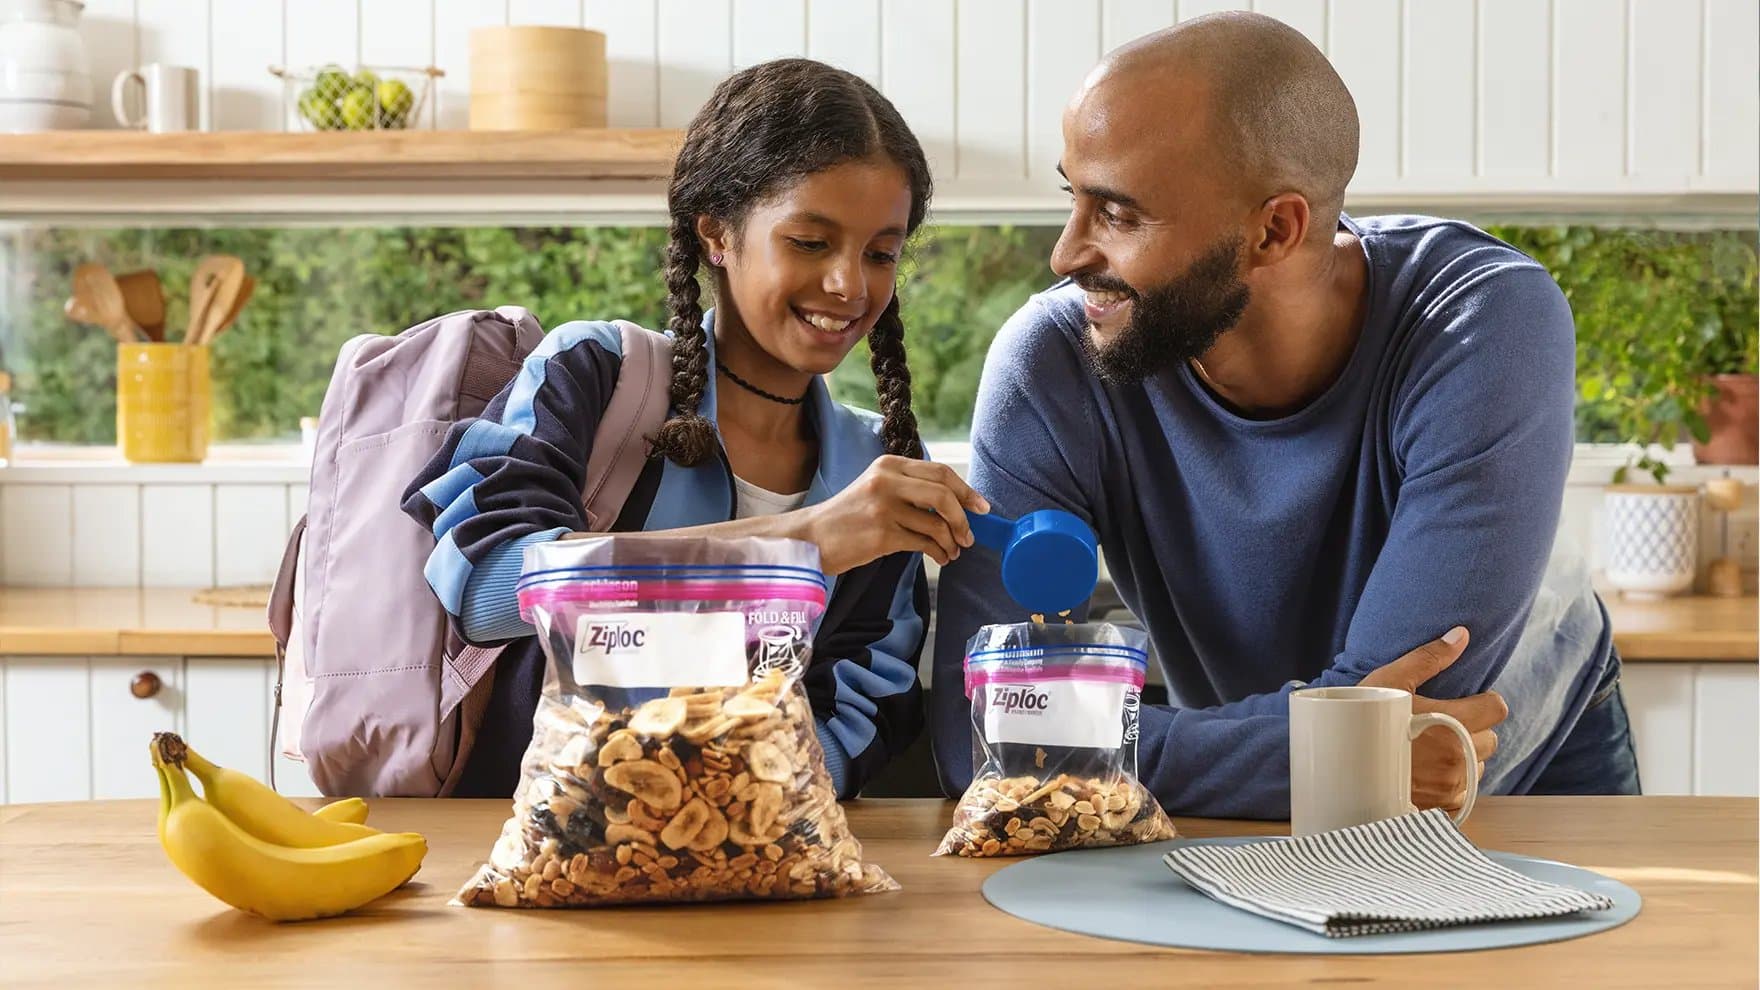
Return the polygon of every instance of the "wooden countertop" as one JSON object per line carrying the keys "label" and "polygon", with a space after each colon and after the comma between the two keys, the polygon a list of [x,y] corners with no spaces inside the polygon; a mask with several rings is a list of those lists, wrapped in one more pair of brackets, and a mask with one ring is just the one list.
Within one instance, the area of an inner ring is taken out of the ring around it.
{"label": "wooden countertop", "polygon": [[1612,621],[1616,647],[1624,660],[1713,660],[1756,661],[1760,656],[1760,604],[1754,596],[1727,598],[1688,596],[1651,600],[1629,599],[1605,590],[1602,595]]}
{"label": "wooden countertop", "polygon": [[0,655],[132,655],[273,657],[273,641],[267,630],[265,614],[262,608],[203,605],[194,601],[195,589],[88,589],[0,587]]}
{"label": "wooden countertop", "polygon": [[[193,602],[194,589],[88,589],[0,587],[0,655],[160,655],[272,657],[273,646],[260,608],[207,606]],[[1755,661],[1760,655],[1760,614],[1755,596],[1727,599],[1694,596],[1648,601],[1629,600],[1604,592],[1621,656],[1628,661],[1687,660]]]}
{"label": "wooden countertop", "polygon": [[[941,801],[864,801],[850,806],[850,819],[870,858],[892,873],[903,891],[839,901],[554,911],[449,908],[445,903],[488,851],[508,810],[506,801],[374,801],[373,825],[425,832],[432,849],[414,885],[350,917],[279,927],[224,907],[176,873],[155,841],[153,800],[0,807],[0,945],[9,987],[337,985],[398,987],[699,986],[723,990],[751,986],[1033,986],[1084,983],[1107,986],[1260,987],[1326,982],[1389,987],[1440,986],[1753,986],[1756,970],[1756,804],[1733,798],[1491,798],[1483,799],[1464,831],[1483,847],[1567,861],[1605,873],[1635,887],[1645,899],[1641,915],[1625,926],[1583,939],[1521,948],[1436,956],[1258,956],[1188,952],[1080,936],[1033,926],[989,907],[978,890],[984,878],[1010,862],[930,858],[951,811]],[[1200,836],[1283,832],[1282,824],[1180,820],[1182,833]]]}

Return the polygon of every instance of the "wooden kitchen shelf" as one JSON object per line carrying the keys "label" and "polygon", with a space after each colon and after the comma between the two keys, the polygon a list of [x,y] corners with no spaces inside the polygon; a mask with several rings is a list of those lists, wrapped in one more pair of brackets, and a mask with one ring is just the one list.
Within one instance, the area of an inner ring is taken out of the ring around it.
{"label": "wooden kitchen shelf", "polygon": [[594,129],[561,131],[224,132],[155,134],[126,131],[68,131],[0,136],[0,182],[27,180],[223,180],[234,181],[454,179],[655,180],[668,177],[683,131],[660,129]]}

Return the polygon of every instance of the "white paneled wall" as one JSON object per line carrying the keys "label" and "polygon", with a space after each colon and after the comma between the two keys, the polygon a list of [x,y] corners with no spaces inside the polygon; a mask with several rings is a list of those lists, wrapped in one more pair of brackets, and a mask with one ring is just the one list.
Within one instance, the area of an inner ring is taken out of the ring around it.
{"label": "white paneled wall", "polygon": [[1496,50],[1480,44],[1476,68],[1477,170],[1481,175],[1508,178],[1547,173],[1551,163],[1551,108],[1552,62],[1549,56],[1552,38],[1549,5],[1528,0],[1479,0],[1477,29],[1480,39],[1496,39]]}
{"label": "white paneled wall", "polygon": [[1473,192],[1594,193],[1744,192],[1757,187],[1759,20],[1752,0],[989,0],[89,0],[85,29],[101,91],[116,72],[153,59],[194,65],[206,73],[205,112],[217,129],[294,128],[268,64],[437,64],[447,72],[423,121],[429,126],[465,127],[468,117],[470,28],[500,23],[582,25],[607,32],[613,126],[684,126],[716,83],[732,70],[783,55],[808,55],[846,68],[874,82],[896,102],[930,150],[943,189],[956,194],[1054,196],[1050,173],[1060,147],[1059,119],[1065,100],[1103,51],[1182,19],[1218,10],[1249,8],[1280,18],[1308,35],[1329,54],[1356,96],[1363,125],[1358,195]]}
{"label": "white paneled wall", "polygon": [[882,88],[913,128],[924,147],[938,185],[944,189],[957,168],[956,7],[945,0],[884,0],[880,35],[882,52]]}
{"label": "white paneled wall", "polygon": [[270,583],[276,573],[291,525],[305,510],[306,486],[302,483],[269,482],[36,484],[0,481],[0,586],[171,587],[199,588]]}

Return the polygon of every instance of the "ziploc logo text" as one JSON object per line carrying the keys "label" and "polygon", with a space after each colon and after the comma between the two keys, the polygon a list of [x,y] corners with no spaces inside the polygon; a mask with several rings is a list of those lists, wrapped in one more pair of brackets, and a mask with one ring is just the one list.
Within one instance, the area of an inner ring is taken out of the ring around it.
{"label": "ziploc logo text", "polygon": [[627,654],[641,650],[645,647],[647,639],[647,629],[632,627],[628,621],[598,621],[588,626],[585,644],[587,648],[603,650],[606,655]]}
{"label": "ziploc logo text", "polygon": [[1037,715],[1046,713],[1051,703],[1049,694],[1032,686],[1006,685],[992,685],[989,704],[1000,713]]}

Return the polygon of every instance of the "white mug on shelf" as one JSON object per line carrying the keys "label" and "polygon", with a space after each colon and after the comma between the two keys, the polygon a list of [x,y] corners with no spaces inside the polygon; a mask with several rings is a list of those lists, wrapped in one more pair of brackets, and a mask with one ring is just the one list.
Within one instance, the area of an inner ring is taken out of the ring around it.
{"label": "white mug on shelf", "polygon": [[1412,714],[1412,694],[1395,688],[1353,686],[1302,689],[1292,692],[1289,699],[1291,832],[1298,836],[1339,829],[1411,813],[1411,744],[1424,730],[1438,726],[1453,730],[1465,751],[1468,787],[1466,801],[1454,818],[1458,825],[1471,813],[1478,792],[1477,759],[1471,737],[1460,721],[1441,713]]}
{"label": "white mug on shelf", "polygon": [[[154,133],[161,133],[196,130],[200,128],[198,98],[197,71],[192,68],[155,63],[144,66],[139,72],[124,72],[115,79],[112,91],[112,108],[118,122],[126,128],[147,130]],[[142,94],[140,100],[144,111],[138,118],[129,115],[126,97],[130,82],[138,84]]]}

